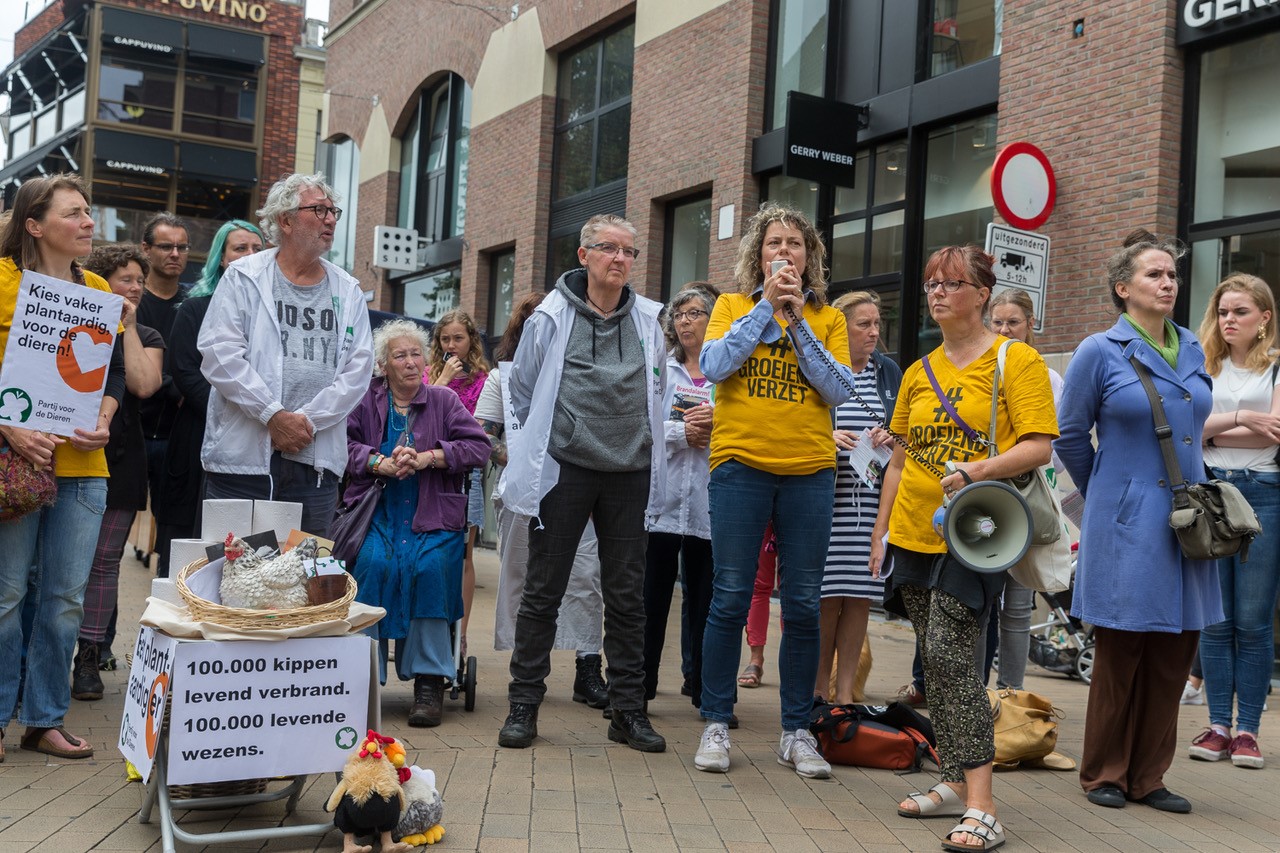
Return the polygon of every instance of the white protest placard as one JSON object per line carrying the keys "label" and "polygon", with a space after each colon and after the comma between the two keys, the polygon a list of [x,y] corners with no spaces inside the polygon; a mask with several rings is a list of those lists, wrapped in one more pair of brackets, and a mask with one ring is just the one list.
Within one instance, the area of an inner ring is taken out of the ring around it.
{"label": "white protest placard", "polygon": [[60,280],[28,270],[21,275],[15,311],[0,370],[0,423],[69,436],[76,428],[95,430],[123,302],[121,296]]}
{"label": "white protest placard", "polygon": [[353,748],[369,728],[371,657],[371,639],[361,636],[291,639],[277,642],[255,641],[196,641],[179,643],[173,673],[167,771],[168,784],[189,784],[340,771]]}
{"label": "white protest placard", "polygon": [[130,670],[118,745],[120,751],[134,766],[142,776],[144,783],[149,780],[156,754],[178,641],[159,633],[149,627],[143,627],[139,633]]}
{"label": "white protest placard", "polygon": [[1043,328],[1050,240],[1043,235],[992,223],[987,228],[986,251],[997,259],[993,269],[996,281],[993,295],[1010,288],[1025,290],[1032,300],[1036,321],[1033,329],[1039,333]]}

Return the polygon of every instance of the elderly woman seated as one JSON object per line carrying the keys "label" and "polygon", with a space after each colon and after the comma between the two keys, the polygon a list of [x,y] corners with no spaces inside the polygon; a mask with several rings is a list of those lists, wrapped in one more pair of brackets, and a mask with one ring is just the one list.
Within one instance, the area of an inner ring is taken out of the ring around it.
{"label": "elderly woman seated", "polygon": [[381,676],[385,683],[388,642],[396,642],[395,666],[400,680],[414,679],[414,698],[408,721],[411,726],[436,726],[441,722],[444,686],[456,673],[449,626],[464,616],[461,590],[466,528],[466,497],[462,490],[468,469],[485,463],[490,453],[489,439],[452,390],[423,384],[429,340],[426,331],[412,321],[400,320],[381,326],[374,335],[375,375],[366,394],[348,418],[349,485],[343,498],[351,504],[372,488],[383,489],[368,532],[351,570],[359,586],[358,601],[385,608],[388,615],[369,631],[380,642]]}

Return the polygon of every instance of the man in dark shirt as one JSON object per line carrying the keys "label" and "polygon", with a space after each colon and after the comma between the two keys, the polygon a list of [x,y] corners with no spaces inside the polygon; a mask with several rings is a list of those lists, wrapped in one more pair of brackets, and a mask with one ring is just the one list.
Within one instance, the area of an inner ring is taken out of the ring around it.
{"label": "man in dark shirt", "polygon": [[[185,270],[190,251],[189,232],[183,220],[170,212],[161,212],[150,218],[144,226],[141,248],[150,263],[145,289],[137,311],[138,322],[159,332],[167,345],[178,306],[183,300],[189,287],[179,281]],[[149,490],[153,507],[158,499],[160,479],[169,438],[181,399],[167,372],[160,390],[140,405],[140,419],[146,440]],[[174,526],[157,522],[154,549],[157,555],[156,570],[159,577],[168,577],[170,543],[177,532]]]}

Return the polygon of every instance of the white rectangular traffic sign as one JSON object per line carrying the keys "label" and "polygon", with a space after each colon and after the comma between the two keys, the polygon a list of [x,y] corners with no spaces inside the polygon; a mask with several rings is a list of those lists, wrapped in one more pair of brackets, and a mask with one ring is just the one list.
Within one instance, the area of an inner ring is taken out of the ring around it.
{"label": "white rectangular traffic sign", "polygon": [[996,279],[995,293],[1006,289],[1015,288],[1027,292],[1034,306],[1035,320],[1034,331],[1042,331],[1047,287],[1047,272],[1050,242],[1049,238],[1043,235],[993,223],[988,225],[985,250],[996,258],[993,269]]}

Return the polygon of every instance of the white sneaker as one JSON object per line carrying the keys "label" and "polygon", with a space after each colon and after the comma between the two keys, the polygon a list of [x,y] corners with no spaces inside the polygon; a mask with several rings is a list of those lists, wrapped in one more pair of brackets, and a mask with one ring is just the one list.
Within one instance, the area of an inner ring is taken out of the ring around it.
{"label": "white sneaker", "polygon": [[1180,704],[1185,705],[1204,705],[1203,688],[1197,688],[1192,685],[1190,681],[1187,681],[1183,691]]}
{"label": "white sneaker", "polygon": [[784,732],[781,737],[778,753],[778,764],[794,768],[798,775],[808,778],[829,778],[831,769],[829,764],[819,753],[816,740],[807,729],[798,729],[793,732]]}
{"label": "white sneaker", "polygon": [[694,764],[697,769],[707,772],[726,773],[730,767],[729,752],[730,744],[727,725],[719,722],[709,722],[705,728],[700,741],[699,747],[694,759]]}

